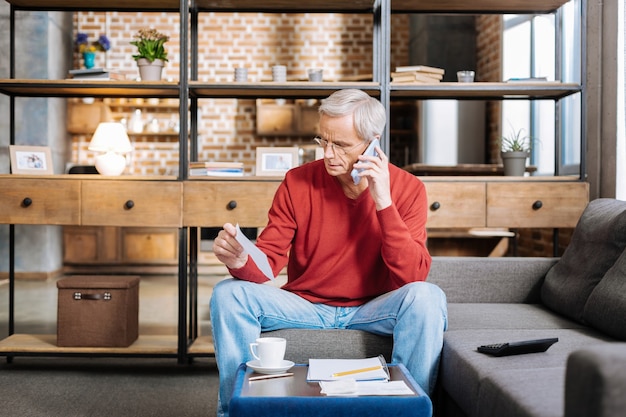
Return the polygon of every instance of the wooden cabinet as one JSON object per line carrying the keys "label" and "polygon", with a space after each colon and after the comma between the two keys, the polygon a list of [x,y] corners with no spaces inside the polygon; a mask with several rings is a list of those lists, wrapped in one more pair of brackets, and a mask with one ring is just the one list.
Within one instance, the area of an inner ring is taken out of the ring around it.
{"label": "wooden cabinet", "polygon": [[574,182],[563,183],[548,181],[541,182],[515,183],[507,182],[487,184],[487,227],[527,228],[574,228],[589,199],[588,183]]}
{"label": "wooden cabinet", "polygon": [[182,224],[182,183],[161,179],[156,181],[127,178],[115,180],[107,180],[102,177],[67,175],[46,178],[0,175],[0,224],[37,224],[64,225],[64,262],[71,264],[176,264],[178,260],[178,229]]}
{"label": "wooden cabinet", "polygon": [[485,205],[486,189],[485,182],[478,181],[474,182],[462,182],[424,181],[427,192],[429,208],[427,226],[429,228],[461,228],[484,227],[486,218],[486,209]]}
{"label": "wooden cabinet", "polygon": [[174,228],[121,227],[101,226],[66,226],[63,231],[64,243],[64,263],[70,267],[81,266],[100,266],[115,265],[117,270],[124,270],[124,267],[143,265],[175,265],[178,261],[178,229]]}
{"label": "wooden cabinet", "polygon": [[119,261],[118,238],[118,228],[114,227],[72,226],[66,226],[63,230],[63,237],[64,251],[63,260],[65,265],[80,264],[84,265],[105,264]]}
{"label": "wooden cabinet", "polygon": [[76,224],[80,222],[79,198],[80,188],[80,181],[57,181],[51,178],[28,178],[24,177],[16,178],[7,177],[0,181],[0,215],[3,219],[2,223],[17,224],[46,224],[53,225]]}
{"label": "wooden cabinet", "polygon": [[224,223],[229,222],[234,224],[238,223],[243,227],[263,227],[267,222],[267,213],[280,180],[220,181],[186,181],[184,185],[183,200],[183,222],[185,226],[221,227]]}
{"label": "wooden cabinet", "polygon": [[461,180],[456,177],[423,177],[429,199],[429,214],[427,225],[428,229],[472,228],[574,228],[587,204],[589,188],[587,183],[572,180],[565,177],[546,177],[539,179],[527,178],[516,180],[511,180],[504,177],[490,177],[479,180],[479,177],[465,177]]}
{"label": "wooden cabinet", "polygon": [[106,180],[102,181],[83,181],[81,202],[82,224],[87,225],[177,227],[181,227],[181,204],[182,184],[177,182],[158,181],[154,182]]}

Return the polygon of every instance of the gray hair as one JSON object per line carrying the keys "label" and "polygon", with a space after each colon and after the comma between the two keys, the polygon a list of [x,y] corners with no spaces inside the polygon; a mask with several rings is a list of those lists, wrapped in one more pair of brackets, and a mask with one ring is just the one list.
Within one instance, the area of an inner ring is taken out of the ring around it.
{"label": "gray hair", "polygon": [[345,89],[336,91],[327,98],[322,100],[319,109],[320,115],[326,115],[330,117],[341,117],[353,114],[354,118],[354,127],[357,134],[361,139],[368,142],[377,136],[382,136],[383,131],[386,123],[386,112],[384,106],[377,100],[361,90],[355,89]]}

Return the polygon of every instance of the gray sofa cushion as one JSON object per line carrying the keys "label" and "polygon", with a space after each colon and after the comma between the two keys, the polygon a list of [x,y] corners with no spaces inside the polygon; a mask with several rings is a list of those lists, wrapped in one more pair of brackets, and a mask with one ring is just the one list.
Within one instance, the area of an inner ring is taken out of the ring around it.
{"label": "gray sofa cushion", "polygon": [[565,388],[565,415],[569,417],[608,416],[624,416],[626,408],[626,398],[623,387],[626,386],[626,343],[611,343],[582,349],[572,353],[568,359]]}
{"label": "gray sofa cushion", "polygon": [[558,315],[541,305],[535,304],[507,303],[453,303],[448,305],[448,331],[472,329],[535,329],[586,328],[583,324]]}
{"label": "gray sofa cushion", "polygon": [[588,298],[584,311],[584,320],[592,326],[620,340],[626,340],[626,249],[608,272],[607,272]]}
{"label": "gray sofa cushion", "polygon": [[[447,394],[471,417],[478,417],[479,399],[481,395],[481,386],[486,379],[503,372],[557,368],[565,369],[569,353],[575,350],[603,343],[611,339],[592,329],[491,329],[481,330],[475,329],[447,331],[444,335],[444,343],[442,360],[440,366],[440,381]],[[559,341],[545,352],[504,357],[492,357],[477,352],[476,347],[482,344],[545,338],[558,337]],[[552,387],[550,392],[555,396],[562,396],[564,388],[560,385]],[[515,406],[521,409],[530,405],[519,404]],[[511,391],[519,390],[519,387],[506,388]],[[529,402],[534,401],[532,397],[522,399]]]}
{"label": "gray sofa cushion", "polygon": [[486,377],[480,387],[479,404],[477,415],[481,417],[564,417],[565,366],[556,368],[526,369],[520,369],[497,371]]}
{"label": "gray sofa cushion", "polygon": [[555,258],[524,258],[510,257],[496,258],[474,257],[433,257],[427,281],[439,286],[446,293],[447,303],[540,303],[540,289],[546,274],[559,260]]}
{"label": "gray sofa cushion", "polygon": [[301,364],[308,364],[309,358],[361,358],[377,356],[381,354],[390,362],[393,345],[393,338],[374,334],[359,330],[331,329],[320,330],[312,329],[284,329],[263,333],[263,337],[284,337],[287,341],[285,359]]}
{"label": "gray sofa cushion", "polygon": [[573,233],[571,241],[558,263],[548,271],[545,281],[541,289],[541,297],[544,304],[555,311],[579,321],[583,321],[583,311],[588,298],[592,291],[622,252],[626,246],[626,202],[612,199],[597,199],[590,202],[583,213]]}

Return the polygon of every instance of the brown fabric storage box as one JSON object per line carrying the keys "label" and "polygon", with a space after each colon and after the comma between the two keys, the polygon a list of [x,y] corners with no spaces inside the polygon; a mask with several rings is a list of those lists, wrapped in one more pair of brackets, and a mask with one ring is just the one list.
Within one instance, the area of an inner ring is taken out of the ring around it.
{"label": "brown fabric storage box", "polygon": [[57,346],[62,347],[128,347],[138,338],[138,326],[139,276],[73,276],[58,281]]}

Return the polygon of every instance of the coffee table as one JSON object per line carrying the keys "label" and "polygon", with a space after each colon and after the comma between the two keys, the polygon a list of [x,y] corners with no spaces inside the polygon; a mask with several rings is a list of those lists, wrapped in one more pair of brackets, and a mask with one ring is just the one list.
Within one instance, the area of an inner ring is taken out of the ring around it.
{"label": "coffee table", "polygon": [[296,365],[287,372],[292,372],[294,376],[254,381],[249,381],[250,376],[259,376],[243,364],[238,369],[232,398],[229,407],[229,416],[234,417],[283,417],[292,416],[305,417],[309,416],[322,417],[352,416],[361,417],[378,417],[383,416],[406,417],[432,417],[432,401],[414,380],[402,364],[389,365],[391,380],[403,380],[414,391],[414,395],[398,396],[371,396],[329,397],[320,393],[320,385],[316,382],[307,382],[306,378],[308,369],[308,365]]}

